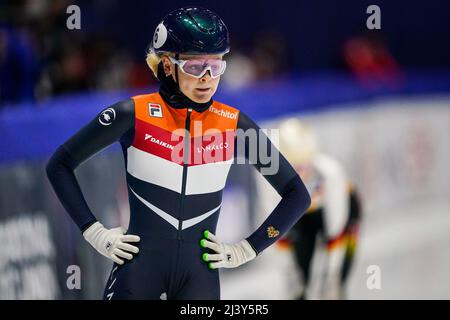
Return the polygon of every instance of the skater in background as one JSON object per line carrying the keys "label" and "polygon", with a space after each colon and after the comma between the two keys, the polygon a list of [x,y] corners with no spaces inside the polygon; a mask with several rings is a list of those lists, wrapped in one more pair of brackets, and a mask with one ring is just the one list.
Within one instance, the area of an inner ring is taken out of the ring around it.
{"label": "skater in background", "polygon": [[293,247],[295,254],[295,259],[301,274],[301,291],[297,299],[307,299],[310,294],[313,256],[320,250],[325,250],[325,257],[319,265],[320,271],[320,285],[319,299],[346,299],[345,287],[353,261],[358,235],[361,211],[360,200],[354,187],[349,181],[340,163],[331,157],[319,152],[317,139],[312,130],[293,117],[280,123],[280,150],[300,175],[307,187],[312,199],[310,207],[305,215],[294,227],[285,238],[279,241],[280,246],[287,245]]}

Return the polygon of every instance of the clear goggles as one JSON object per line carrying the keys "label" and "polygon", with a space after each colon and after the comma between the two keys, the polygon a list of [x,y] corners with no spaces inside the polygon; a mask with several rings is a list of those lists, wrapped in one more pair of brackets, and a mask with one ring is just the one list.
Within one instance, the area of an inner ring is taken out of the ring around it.
{"label": "clear goggles", "polygon": [[172,57],[169,57],[170,61],[175,64],[179,66],[182,72],[196,78],[202,78],[209,69],[212,78],[217,78],[225,72],[226,66],[226,61],[219,59],[197,59],[181,60],[177,60]]}

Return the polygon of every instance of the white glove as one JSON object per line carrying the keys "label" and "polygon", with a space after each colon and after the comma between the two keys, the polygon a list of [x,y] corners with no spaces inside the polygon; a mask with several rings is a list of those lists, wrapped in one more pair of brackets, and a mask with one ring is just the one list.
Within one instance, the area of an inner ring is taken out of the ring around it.
{"label": "white glove", "polygon": [[247,240],[243,240],[236,244],[225,244],[220,242],[215,235],[208,231],[204,231],[204,237],[207,239],[202,239],[200,243],[203,248],[209,248],[216,252],[216,254],[211,254],[205,253],[202,255],[202,259],[207,262],[211,261],[208,266],[212,269],[223,268],[235,268],[255,258],[256,257],[256,253]]}
{"label": "white glove", "polygon": [[128,252],[138,253],[139,249],[135,246],[131,245],[125,242],[139,242],[140,240],[139,236],[133,235],[123,235],[127,230],[121,227],[110,229],[106,229],[100,222],[96,222],[83,232],[84,238],[100,253],[120,265],[121,265],[125,262],[121,258],[130,260],[134,257]]}

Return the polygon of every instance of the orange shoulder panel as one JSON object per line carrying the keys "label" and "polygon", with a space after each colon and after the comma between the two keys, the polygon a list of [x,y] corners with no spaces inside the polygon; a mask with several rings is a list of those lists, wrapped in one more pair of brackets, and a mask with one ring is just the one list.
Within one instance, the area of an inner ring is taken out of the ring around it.
{"label": "orange shoulder panel", "polygon": [[180,128],[184,128],[185,123],[186,109],[180,110],[169,108],[158,92],[150,94],[140,95],[132,97],[135,102],[135,111],[136,119],[154,125],[170,132]]}
{"label": "orange shoulder panel", "polygon": [[[239,110],[225,104],[215,101],[209,108],[209,109],[201,113],[198,113],[194,111],[193,116],[191,119],[192,122],[197,121],[202,121],[202,136],[205,132],[205,131],[213,129],[223,133],[230,130],[235,131],[236,130],[239,114]],[[194,136],[198,136],[200,132],[194,129]]]}

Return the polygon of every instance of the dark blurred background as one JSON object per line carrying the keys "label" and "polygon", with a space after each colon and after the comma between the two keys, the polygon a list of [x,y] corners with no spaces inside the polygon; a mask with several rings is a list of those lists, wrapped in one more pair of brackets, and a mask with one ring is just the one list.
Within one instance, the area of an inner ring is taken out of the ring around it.
{"label": "dark blurred background", "polygon": [[[194,1],[129,1],[111,0],[83,1],[15,0],[0,3],[0,68],[1,74],[0,105],[29,100],[41,101],[58,94],[88,90],[105,90],[129,88],[143,88],[155,83],[145,63],[145,52],[156,26],[166,13],[184,5],[194,4],[208,7],[219,14],[227,24],[231,35],[232,47],[229,59],[237,63],[231,65],[227,79],[231,86],[238,86],[263,79],[323,71],[353,71],[357,73],[398,74],[401,69],[436,69],[441,70],[450,68],[450,2],[446,0],[380,1],[350,0],[336,4],[332,1]],[[81,9],[81,30],[69,31],[66,27],[66,7],[76,3]],[[381,7],[382,30],[370,30],[366,29],[367,7],[373,3]],[[241,76],[235,76],[238,69]]]}

